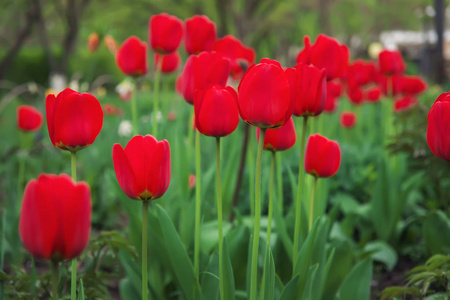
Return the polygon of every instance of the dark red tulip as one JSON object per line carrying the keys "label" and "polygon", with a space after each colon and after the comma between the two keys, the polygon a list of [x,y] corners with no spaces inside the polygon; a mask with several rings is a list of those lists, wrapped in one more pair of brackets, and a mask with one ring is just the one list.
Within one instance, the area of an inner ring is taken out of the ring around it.
{"label": "dark red tulip", "polygon": [[163,54],[167,54],[172,52],[176,50],[179,46],[181,42],[183,35],[183,22],[175,16],[168,15],[167,13],[163,13],[152,16],[149,21],[149,39],[151,47],[154,51]]}
{"label": "dark red tulip", "polygon": [[402,89],[402,79],[403,75],[400,73],[396,74],[395,74],[388,76],[382,76],[379,78],[380,82],[380,84],[383,94],[390,97],[395,96],[401,93]]}
{"label": "dark red tulip", "polygon": [[347,128],[351,128],[355,126],[357,120],[357,116],[355,113],[348,111],[343,111],[340,116],[340,123],[342,127]]}
{"label": "dark red tulip", "polygon": [[230,63],[229,59],[225,58],[220,54],[215,52],[203,52],[198,55],[191,55],[188,59],[184,67],[179,84],[180,84],[180,89],[184,98],[188,103],[193,104],[193,97],[196,89],[201,89],[203,90],[213,85],[217,84],[225,87],[230,71]]}
{"label": "dark red tulip", "polygon": [[133,36],[124,41],[116,53],[116,63],[119,68],[124,75],[135,76],[139,76],[144,75],[147,71],[147,47],[146,43],[142,41],[136,36]]}
{"label": "dark red tulip", "polygon": [[405,95],[407,95],[412,96],[417,95],[425,91],[427,87],[426,83],[423,79],[418,76],[402,76],[401,81],[401,92]]}
{"label": "dark red tulip", "polygon": [[230,59],[231,65],[231,74],[234,79],[240,79],[245,71],[255,60],[256,55],[254,50],[252,48],[244,46],[238,39],[231,35],[228,35],[223,38],[216,41],[216,43],[214,47],[214,51],[220,53],[225,57]]}
{"label": "dark red tulip", "polygon": [[364,100],[363,93],[362,89],[358,86],[353,87],[347,86],[347,94],[348,98],[352,104],[356,105],[360,105],[362,104]]}
{"label": "dark red tulip", "polygon": [[254,126],[262,128],[278,128],[284,125],[288,121],[292,114],[294,109],[294,103],[291,99],[291,92],[289,82],[280,64],[276,61],[268,59],[262,59],[259,64],[251,66],[244,75],[239,85],[238,90],[239,96],[238,101],[240,116],[246,122]]}
{"label": "dark red tulip", "polygon": [[297,55],[297,64],[302,63],[311,64],[321,69],[325,69],[326,76],[327,80],[330,80],[341,77],[347,68],[349,59],[349,51],[346,45],[341,44],[335,39],[322,34],[319,34],[314,45],[310,45],[309,35],[304,37],[304,49]]}
{"label": "dark red tulip", "polygon": [[440,158],[450,162],[450,141],[449,137],[450,127],[450,92],[440,95],[436,100],[430,110],[428,114],[427,137],[427,142],[429,147],[433,154]]}
{"label": "dark red tulip", "polygon": [[159,63],[160,58],[162,57],[161,72],[164,73],[171,73],[177,70],[179,67],[181,63],[181,57],[177,50],[171,53],[164,55],[157,53],[154,54],[154,61],[155,69],[157,68],[156,67]]}
{"label": "dark red tulip", "polygon": [[216,28],[215,23],[210,20],[207,16],[201,15],[196,15],[191,18],[185,20],[185,26],[186,30],[185,35],[185,51],[189,54],[198,54],[203,51],[212,51],[214,47],[216,40]]}
{"label": "dark red tulip", "polygon": [[309,136],[305,152],[305,168],[306,172],[316,177],[330,177],[334,175],[338,170],[340,165],[341,157],[341,153],[339,145],[336,141],[330,140],[323,136],[319,134],[315,134],[310,136]]}
{"label": "dark red tulip", "polygon": [[404,111],[406,111],[413,107],[417,105],[417,100],[410,96],[405,96],[401,98],[394,101],[394,112],[397,113]]}
{"label": "dark red tulip", "polygon": [[340,82],[336,81],[328,81],[327,84],[327,92],[325,104],[324,108],[324,112],[330,113],[334,112],[337,108],[338,100],[342,93],[342,86]]}
{"label": "dark red tulip", "polygon": [[27,132],[34,132],[40,129],[42,125],[43,121],[43,116],[41,112],[37,109],[31,106],[27,105],[21,105],[17,107],[17,125],[20,130]]}
{"label": "dark red tulip", "polygon": [[294,115],[299,116],[315,116],[320,114],[323,110],[325,105],[327,90],[325,71],[319,69],[313,65],[300,64],[295,67],[286,69],[285,73],[289,81],[291,89],[291,93],[295,106],[294,111]]}
{"label": "dark red tulip", "polygon": [[[280,128],[274,129],[267,129],[265,135],[264,142],[264,146],[263,146],[265,150],[274,151],[283,151],[291,148],[295,144],[296,140],[296,134],[294,122],[291,116],[287,123]],[[259,142],[260,132],[260,128],[256,128],[257,139]]]}
{"label": "dark red tulip", "polygon": [[376,102],[380,101],[381,95],[381,91],[379,87],[378,86],[374,86],[365,91],[364,99],[365,99],[369,102]]}
{"label": "dark red tulip", "polygon": [[390,75],[398,73],[403,73],[406,68],[404,61],[400,52],[396,51],[395,51],[384,50],[379,53],[378,60],[380,72],[386,75]]}
{"label": "dark red tulip", "polygon": [[67,88],[56,96],[50,93],[46,99],[46,110],[47,124],[50,138],[53,144],[57,147],[64,150],[68,150],[72,152],[77,151],[86,147],[93,143],[102,128],[103,122],[103,113],[102,108],[99,102],[93,95],[86,93],[79,93]]}
{"label": "dark red tulip", "polygon": [[22,242],[29,252],[35,257],[54,260],[71,259],[80,255],[85,248],[89,240],[91,220],[91,199],[89,186],[84,182],[74,183],[68,175],[63,174],[58,176],[50,174],[42,174],[36,179],[31,180],[27,185],[24,193],[19,222],[19,231]]}
{"label": "dark red tulip", "polygon": [[236,128],[239,122],[239,112],[237,104],[238,98],[237,94],[232,87],[223,87],[218,85],[214,85],[208,89],[204,90],[197,89],[194,95],[195,123],[196,128],[204,135],[215,137],[222,137],[231,134]]}
{"label": "dark red tulip", "polygon": [[159,198],[165,193],[168,188],[171,175],[170,148],[167,140],[157,141],[152,135],[142,136],[139,135],[131,138],[124,150],[120,144],[113,145],[113,159],[115,172],[120,186],[126,195],[132,199],[137,200],[151,200]]}
{"label": "dark red tulip", "polygon": [[88,42],[87,43],[88,49],[91,53],[96,51],[98,49],[99,45],[99,35],[96,33],[91,33],[88,38]]}

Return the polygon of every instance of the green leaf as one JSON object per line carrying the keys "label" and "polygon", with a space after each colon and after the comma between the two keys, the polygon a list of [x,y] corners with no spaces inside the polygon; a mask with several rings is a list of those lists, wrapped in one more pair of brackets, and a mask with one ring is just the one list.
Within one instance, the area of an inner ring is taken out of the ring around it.
{"label": "green leaf", "polygon": [[234,290],[235,292],[235,285],[233,271],[229,254],[228,250],[227,241],[225,237],[222,245],[223,249],[222,251],[223,257],[222,265],[223,263],[224,275],[224,298],[227,299],[235,299]]}
{"label": "green leaf", "polygon": [[292,242],[287,230],[285,218],[283,217],[280,209],[279,204],[277,199],[275,199],[275,202],[273,206],[274,215],[273,213],[275,223],[273,227],[279,235],[280,237],[286,252],[290,260],[292,261],[292,251],[293,247]]}
{"label": "green leaf", "polygon": [[219,261],[217,252],[214,252],[211,256],[208,264],[207,271],[202,273],[201,279],[202,293],[204,300],[214,300],[218,299],[219,295],[219,278],[217,274],[219,273]]}
{"label": "green leaf", "polygon": [[265,261],[262,282],[263,280],[265,288],[264,291],[264,295],[259,296],[265,300],[270,300],[274,299],[275,281],[275,267],[272,252],[269,244],[266,243],[266,248]]}
{"label": "green leaf", "polygon": [[130,279],[126,278],[120,281],[119,287],[120,295],[121,299],[139,299],[141,298],[141,294],[137,293],[135,288],[134,288],[132,283],[131,283]]}
{"label": "green leaf", "polygon": [[300,277],[301,276],[297,275],[286,285],[279,299],[280,300],[298,300],[297,293],[297,287]]}
{"label": "green leaf", "polygon": [[373,260],[380,262],[386,265],[387,269],[390,271],[394,268],[397,262],[398,257],[396,252],[390,245],[383,241],[379,240],[380,241],[375,241],[367,243],[364,248],[365,251],[373,252],[372,256]]}
{"label": "green leaf", "polygon": [[423,234],[427,248],[431,251],[432,254],[450,254],[450,224],[449,220],[445,214],[441,211],[436,211],[429,214],[426,219],[423,226]]}
{"label": "green leaf", "polygon": [[[157,209],[158,217],[163,234],[167,253],[168,253],[171,264],[178,282],[183,290],[185,297],[190,300],[194,299],[201,298],[201,292],[198,280],[195,275],[193,267],[185,248],[170,218],[165,211],[160,205],[156,205]],[[194,291],[196,295],[194,298]]]}
{"label": "green leaf", "polygon": [[341,299],[347,299],[370,300],[370,284],[372,277],[372,259],[367,259],[358,263],[347,276],[343,282],[340,288],[339,294]]}
{"label": "green leaf", "polygon": [[84,290],[83,281],[84,280],[80,279],[80,284],[79,299],[81,300],[85,300]]}
{"label": "green leaf", "polygon": [[248,257],[246,275],[246,284],[247,298],[251,297],[250,296],[251,282],[251,270],[252,272],[251,265],[252,257],[253,239],[253,235],[250,235],[248,253]]}

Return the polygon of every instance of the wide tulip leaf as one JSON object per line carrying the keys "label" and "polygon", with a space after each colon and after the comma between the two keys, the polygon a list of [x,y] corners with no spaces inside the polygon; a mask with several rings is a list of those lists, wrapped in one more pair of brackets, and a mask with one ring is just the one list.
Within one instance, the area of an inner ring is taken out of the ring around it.
{"label": "wide tulip leaf", "polygon": [[227,299],[231,299],[229,300],[235,299],[235,284],[233,270],[231,263],[231,261],[228,250],[227,241],[225,237],[223,243],[222,248],[223,248],[222,252],[223,258],[222,256],[222,261],[224,272],[224,279],[223,277],[224,283],[224,298]]}
{"label": "wide tulip leaf", "polygon": [[372,259],[366,259],[366,260],[359,262],[346,277],[341,286],[339,291],[340,299],[347,299],[370,300],[370,285],[372,277]]}

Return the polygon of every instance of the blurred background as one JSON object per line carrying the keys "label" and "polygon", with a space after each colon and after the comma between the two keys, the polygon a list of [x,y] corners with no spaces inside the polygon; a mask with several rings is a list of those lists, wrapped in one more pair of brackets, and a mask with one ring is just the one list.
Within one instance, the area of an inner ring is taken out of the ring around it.
{"label": "blurred background", "polygon": [[[117,83],[123,78],[115,64],[113,54],[103,42],[111,37],[119,44],[130,35],[135,35],[147,41],[149,16],[162,12],[172,14],[183,20],[197,14],[205,14],[217,24],[218,38],[231,33],[256,50],[257,58],[268,57],[279,59],[286,67],[294,64],[296,55],[303,46],[303,35],[310,35],[313,42],[319,33],[331,35],[350,47],[352,58],[369,58],[376,55],[381,48],[395,48],[400,50],[408,62],[408,73],[422,75],[436,83],[443,83],[449,72],[447,66],[450,59],[450,34],[445,25],[450,15],[450,7],[442,0],[294,0],[133,0],[129,1],[109,0],[2,0],[0,6],[0,86],[7,89],[15,84],[34,82],[46,88],[57,81],[74,80],[92,83],[102,75],[109,75],[100,79],[101,83]],[[87,45],[89,36],[93,33],[98,33],[100,45],[96,52],[90,52]]]}

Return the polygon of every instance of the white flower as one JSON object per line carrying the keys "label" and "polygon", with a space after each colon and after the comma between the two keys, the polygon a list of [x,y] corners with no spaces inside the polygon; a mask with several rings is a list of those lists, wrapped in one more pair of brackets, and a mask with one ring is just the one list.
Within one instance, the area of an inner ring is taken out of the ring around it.
{"label": "white flower", "polygon": [[133,127],[130,121],[126,120],[123,120],[119,125],[118,132],[119,136],[127,137],[131,136],[133,129]]}

